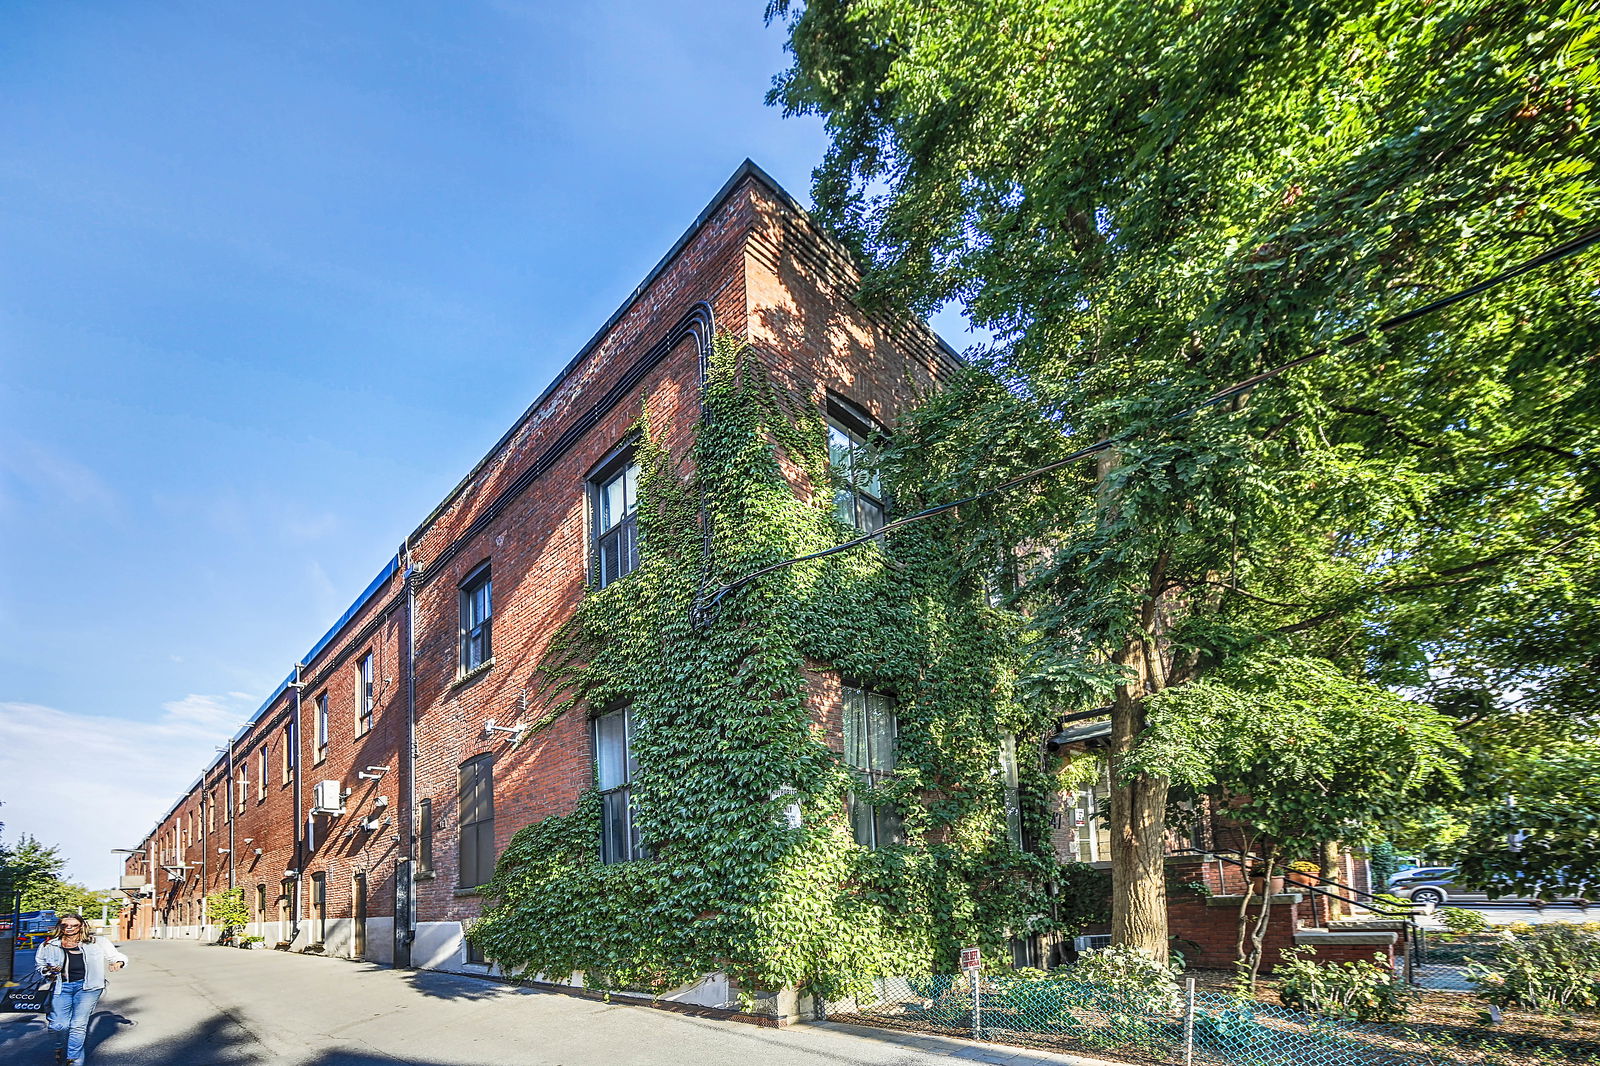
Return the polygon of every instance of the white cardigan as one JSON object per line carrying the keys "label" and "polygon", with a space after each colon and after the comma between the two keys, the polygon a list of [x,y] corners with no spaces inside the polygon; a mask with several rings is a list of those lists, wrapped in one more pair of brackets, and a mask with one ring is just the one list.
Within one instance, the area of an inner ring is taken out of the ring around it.
{"label": "white cardigan", "polygon": [[[108,937],[99,934],[92,942],[81,942],[85,971],[83,986],[85,990],[104,989],[109,965],[118,962],[125,964],[129,961]],[[65,979],[66,954],[58,938],[52,938],[39,948],[36,955],[36,966],[40,968],[47,966],[59,968],[60,973],[52,984],[52,995]]]}

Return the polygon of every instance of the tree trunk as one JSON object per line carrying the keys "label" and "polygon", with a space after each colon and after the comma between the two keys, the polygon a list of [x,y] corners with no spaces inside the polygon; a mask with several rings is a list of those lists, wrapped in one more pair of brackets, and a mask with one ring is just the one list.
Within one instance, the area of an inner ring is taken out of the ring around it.
{"label": "tree trunk", "polygon": [[[1341,847],[1337,841],[1326,841],[1321,844],[1319,863],[1323,877],[1342,883],[1346,883],[1345,873],[1341,859]],[[1349,905],[1345,901],[1325,896],[1329,919],[1345,916],[1349,915]],[[1350,895],[1344,890],[1329,886],[1320,886],[1345,895]]]}
{"label": "tree trunk", "polygon": [[1127,681],[1117,687],[1112,714],[1111,756],[1112,770],[1110,808],[1112,896],[1111,942],[1135,947],[1155,959],[1165,960],[1169,953],[1165,871],[1165,811],[1169,781],[1140,774],[1125,783],[1118,773],[1120,757],[1133,746],[1145,726],[1144,699],[1160,685],[1152,685],[1150,654],[1160,654],[1135,637],[1114,655],[1112,660],[1127,671]]}

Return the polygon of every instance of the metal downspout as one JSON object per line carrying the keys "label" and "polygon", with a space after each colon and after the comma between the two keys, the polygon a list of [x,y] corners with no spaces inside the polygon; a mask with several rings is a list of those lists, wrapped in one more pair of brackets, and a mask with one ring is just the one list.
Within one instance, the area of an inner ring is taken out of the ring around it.
{"label": "metal downspout", "polygon": [[300,746],[301,697],[303,684],[300,674],[305,664],[297,661],[294,665],[291,686],[294,693],[291,721],[292,785],[294,798],[295,840],[291,917],[291,927],[287,940],[292,943],[298,936],[301,919],[301,893],[302,875],[305,862],[304,837],[304,819],[302,797],[302,762]]}
{"label": "metal downspout", "polygon": [[415,627],[416,573],[408,544],[401,546],[404,559],[403,578],[405,584],[406,698],[406,726],[404,774],[404,805],[407,876],[405,880],[407,894],[405,924],[396,923],[395,966],[410,967],[417,923],[416,872],[418,842],[416,818],[416,767],[417,761],[415,687]]}
{"label": "metal downspout", "polygon": [[228,888],[230,892],[235,886],[234,850],[235,846],[235,823],[238,812],[239,798],[236,791],[234,755],[234,740],[230,738],[227,751],[229,800],[225,809],[228,814]]}

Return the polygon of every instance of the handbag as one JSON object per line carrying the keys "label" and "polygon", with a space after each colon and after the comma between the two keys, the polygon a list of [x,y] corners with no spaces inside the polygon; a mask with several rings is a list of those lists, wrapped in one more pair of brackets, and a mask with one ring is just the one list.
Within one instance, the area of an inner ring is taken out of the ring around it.
{"label": "handbag", "polygon": [[24,983],[16,987],[5,989],[0,997],[0,1012],[12,1013],[42,1012],[48,1009],[52,994],[52,983],[36,971],[24,979]]}

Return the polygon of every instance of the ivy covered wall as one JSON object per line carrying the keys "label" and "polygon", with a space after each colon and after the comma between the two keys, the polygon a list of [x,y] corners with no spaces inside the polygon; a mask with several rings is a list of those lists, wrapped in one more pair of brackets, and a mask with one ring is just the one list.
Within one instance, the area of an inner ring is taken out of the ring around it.
{"label": "ivy covered wall", "polygon": [[[1105,880],[1084,866],[1060,866],[1049,853],[1048,778],[1037,749],[1058,711],[1022,701],[1013,685],[1019,651],[1017,626],[957,564],[947,518],[926,520],[871,545],[772,572],[709,605],[706,593],[761,566],[832,545],[856,533],[835,519],[825,424],[814,400],[776,389],[741,342],[725,337],[716,342],[691,455],[678,459],[658,447],[666,427],[640,424],[640,568],[587,597],[543,666],[547,718],[631,706],[635,722],[633,803],[650,858],[610,864],[600,862],[601,801],[591,790],[572,813],[528,825],[511,840],[485,893],[492,903],[468,935],[507,970],[559,979],[580,971],[589,986],[664,991],[715,971],[726,971],[744,990],[800,987],[837,995],[877,975],[952,972],[960,946],[978,942],[995,958],[1014,934],[1076,930],[1102,915]],[[877,789],[863,789],[840,760],[837,695],[840,680],[892,696],[899,722],[896,771]],[[859,801],[893,805],[903,817],[905,843],[870,850],[855,843],[845,809],[852,786]],[[998,752],[1004,736],[1017,736],[1022,821],[1038,851],[1020,852],[1008,839]],[[924,472],[883,469],[884,486],[901,514],[915,507]],[[784,815],[798,803],[800,825]]]}

